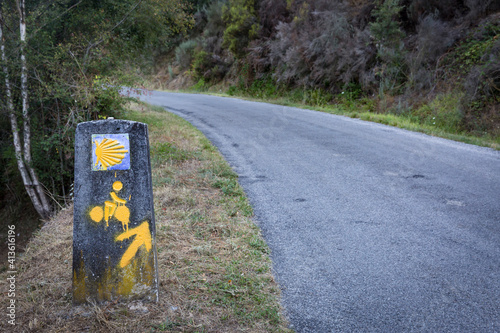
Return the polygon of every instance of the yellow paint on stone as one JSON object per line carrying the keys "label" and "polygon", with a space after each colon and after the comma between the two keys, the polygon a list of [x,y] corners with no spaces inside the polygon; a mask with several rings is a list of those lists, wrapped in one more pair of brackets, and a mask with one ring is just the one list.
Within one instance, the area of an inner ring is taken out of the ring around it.
{"label": "yellow paint on stone", "polygon": [[117,204],[113,202],[109,201],[105,201],[104,206],[104,219],[106,222],[106,226],[109,226],[109,220],[114,214],[117,207]]}
{"label": "yellow paint on stone", "polygon": [[73,270],[73,297],[75,302],[83,302],[85,301],[87,296],[86,285],[86,281],[85,268],[83,259],[83,255],[81,253],[80,266],[80,267],[75,270]]}
{"label": "yellow paint on stone", "polygon": [[[112,185],[114,191],[119,192],[123,187],[123,183],[119,181],[117,181],[113,183],[113,187]],[[116,171],[115,173],[115,178],[116,176]]]}
{"label": "yellow paint on stone", "polygon": [[151,251],[152,245],[152,238],[148,222],[144,221],[142,224],[135,228],[128,230],[121,234],[116,237],[116,241],[122,241],[131,237],[135,235],[134,239],[123,255],[120,261],[119,266],[123,268],[128,265],[136,254],[140,247],[144,245],[147,252]]}
{"label": "yellow paint on stone", "polygon": [[[130,222],[130,211],[128,207],[126,207],[127,200],[118,197],[117,192],[123,189],[123,183],[119,181],[115,181],[112,186],[114,192],[110,192],[110,195],[113,201],[104,201],[104,209],[100,206],[93,207],[90,212],[90,218],[95,222],[99,223],[104,218],[107,228],[109,225],[109,221],[113,216],[122,223],[122,227],[124,231],[128,231],[128,225]],[[131,197],[129,195],[129,200]]]}
{"label": "yellow paint on stone", "polygon": [[[148,222],[144,221],[138,226],[129,230],[130,216],[130,209],[126,206],[127,200],[121,198],[117,195],[124,187],[122,181],[115,181],[112,185],[113,191],[109,193],[112,200],[107,201],[101,206],[96,206],[91,209],[89,214],[92,221],[99,223],[103,220],[106,221],[106,226],[109,226],[109,222],[113,217],[122,223],[123,232],[114,238],[117,242],[133,237],[132,241],[124,253],[116,269],[106,268],[97,285],[97,295],[98,299],[103,300],[109,299],[113,293],[123,296],[130,296],[144,288],[148,288],[153,283],[154,275],[154,264],[148,253],[152,250],[152,237]],[[82,301],[85,301],[85,276],[81,277],[76,276],[75,271],[75,294],[80,293],[78,297],[83,297]],[[144,246],[145,251],[139,251],[142,246]],[[129,201],[132,195],[129,195]],[[138,256],[136,260],[133,259]]]}
{"label": "yellow paint on stone", "polygon": [[122,296],[134,297],[136,295],[141,295],[146,289],[151,289],[155,282],[154,257],[150,256],[149,252],[145,251],[141,251],[127,266],[115,268],[120,272],[120,277],[117,288],[117,293]]}
{"label": "yellow paint on stone", "polygon": [[107,300],[111,299],[112,292],[114,288],[114,284],[112,280],[112,271],[110,267],[106,268],[103,275],[100,280],[100,281],[97,286],[98,298],[101,300]]}
{"label": "yellow paint on stone", "polygon": [[122,224],[122,227],[124,231],[128,231],[128,227],[130,215],[130,210],[125,206],[120,206],[116,209],[115,216]]}
{"label": "yellow paint on stone", "polygon": [[90,216],[92,220],[96,222],[100,222],[103,218],[104,216],[104,212],[102,208],[103,207],[97,206],[90,211]]}
{"label": "yellow paint on stone", "polygon": [[121,280],[119,281],[117,290],[119,294],[124,296],[126,295],[130,295],[136,283],[137,262],[134,261],[131,265],[128,265],[121,270],[122,274]]}
{"label": "yellow paint on stone", "polygon": [[115,192],[110,192],[110,195],[115,203],[117,204],[124,205],[127,201],[124,199],[119,198]]}

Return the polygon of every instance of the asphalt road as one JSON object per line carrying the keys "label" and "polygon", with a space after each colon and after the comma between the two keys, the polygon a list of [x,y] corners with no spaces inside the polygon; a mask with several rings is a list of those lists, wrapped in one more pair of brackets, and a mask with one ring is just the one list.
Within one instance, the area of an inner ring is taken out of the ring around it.
{"label": "asphalt road", "polygon": [[297,332],[500,332],[500,152],[354,119],[312,111],[212,96],[154,92],[142,98],[184,118],[202,131],[218,148],[240,177],[240,181],[254,208],[256,219],[271,250],[274,272],[282,289],[283,303],[293,327]]}

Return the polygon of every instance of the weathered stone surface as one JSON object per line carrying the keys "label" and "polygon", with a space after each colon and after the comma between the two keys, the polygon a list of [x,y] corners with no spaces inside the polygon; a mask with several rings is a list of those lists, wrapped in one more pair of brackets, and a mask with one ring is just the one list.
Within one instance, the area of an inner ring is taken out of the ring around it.
{"label": "weathered stone surface", "polygon": [[147,124],[122,120],[104,120],[82,123],[77,126],[75,142],[74,226],[73,251],[73,302],[77,304],[85,301],[89,298],[98,301],[143,298],[156,301],[158,297],[158,279],[156,259],[155,226]]}

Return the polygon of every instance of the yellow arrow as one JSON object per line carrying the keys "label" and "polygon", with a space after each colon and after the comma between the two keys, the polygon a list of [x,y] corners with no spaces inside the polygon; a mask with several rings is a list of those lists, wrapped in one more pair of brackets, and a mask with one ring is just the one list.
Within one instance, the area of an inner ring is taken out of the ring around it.
{"label": "yellow arrow", "polygon": [[148,253],[152,247],[152,240],[148,222],[144,221],[142,224],[135,228],[129,230],[121,234],[116,237],[116,241],[122,241],[136,235],[130,246],[128,248],[123,255],[120,261],[120,267],[122,268],[128,265],[136,254],[139,248],[144,245]]}

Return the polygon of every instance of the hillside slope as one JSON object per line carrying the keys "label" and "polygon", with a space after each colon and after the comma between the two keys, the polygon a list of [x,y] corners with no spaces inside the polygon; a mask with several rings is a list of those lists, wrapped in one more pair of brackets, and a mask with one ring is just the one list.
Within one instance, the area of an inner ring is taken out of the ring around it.
{"label": "hillside slope", "polygon": [[316,0],[205,0],[195,16],[196,23],[188,37],[156,67],[156,88],[185,88],[225,90],[232,94],[269,98],[286,96],[293,102],[322,106],[331,104],[345,105],[375,113],[388,113],[405,116],[418,123],[439,128],[454,134],[467,134],[500,141],[500,2],[490,0],[387,0],[383,1],[365,0],[336,1]]}

